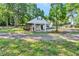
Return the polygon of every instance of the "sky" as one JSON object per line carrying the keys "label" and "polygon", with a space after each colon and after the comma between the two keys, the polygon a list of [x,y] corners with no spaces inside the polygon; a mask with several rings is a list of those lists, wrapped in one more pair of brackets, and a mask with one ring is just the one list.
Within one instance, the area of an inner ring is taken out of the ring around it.
{"label": "sky", "polygon": [[47,16],[49,15],[50,5],[49,3],[37,3],[37,8],[39,8],[44,11],[46,17]]}

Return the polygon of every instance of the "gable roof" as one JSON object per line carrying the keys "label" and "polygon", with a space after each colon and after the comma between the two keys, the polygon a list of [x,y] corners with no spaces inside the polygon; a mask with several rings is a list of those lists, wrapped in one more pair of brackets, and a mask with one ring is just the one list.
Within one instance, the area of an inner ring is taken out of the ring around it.
{"label": "gable roof", "polygon": [[26,23],[37,24],[49,24],[47,21],[40,16],[37,17]]}

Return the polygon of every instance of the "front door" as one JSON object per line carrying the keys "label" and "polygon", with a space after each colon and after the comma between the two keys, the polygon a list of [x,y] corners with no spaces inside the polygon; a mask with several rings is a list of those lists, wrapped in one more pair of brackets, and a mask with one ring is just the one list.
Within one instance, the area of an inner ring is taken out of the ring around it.
{"label": "front door", "polygon": [[41,25],[41,30],[43,30],[43,25]]}

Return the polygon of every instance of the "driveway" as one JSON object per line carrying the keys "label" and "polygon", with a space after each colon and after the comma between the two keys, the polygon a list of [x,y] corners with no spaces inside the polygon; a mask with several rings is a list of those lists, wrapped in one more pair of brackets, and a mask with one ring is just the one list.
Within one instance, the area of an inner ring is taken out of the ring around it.
{"label": "driveway", "polygon": [[57,35],[53,34],[54,35],[50,34],[40,34],[42,35],[38,34],[34,35],[22,34],[9,33],[0,33],[0,38],[4,38],[15,39],[28,39],[41,40],[52,40],[59,39],[59,37]]}

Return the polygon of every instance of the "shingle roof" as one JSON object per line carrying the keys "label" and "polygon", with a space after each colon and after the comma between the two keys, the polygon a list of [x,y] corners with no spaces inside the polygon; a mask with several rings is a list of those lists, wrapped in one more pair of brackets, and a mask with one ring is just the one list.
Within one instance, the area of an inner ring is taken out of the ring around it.
{"label": "shingle roof", "polygon": [[26,23],[37,24],[49,24],[47,21],[40,16],[36,18],[35,18],[28,22]]}

